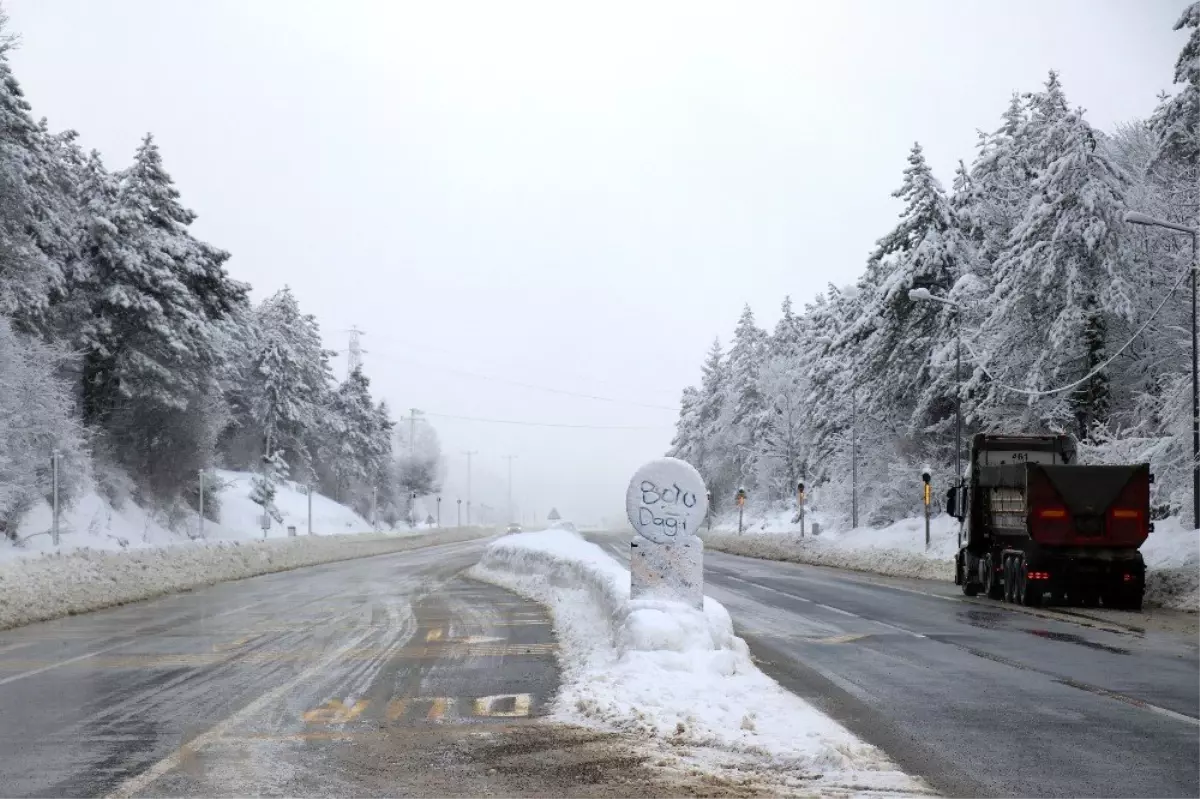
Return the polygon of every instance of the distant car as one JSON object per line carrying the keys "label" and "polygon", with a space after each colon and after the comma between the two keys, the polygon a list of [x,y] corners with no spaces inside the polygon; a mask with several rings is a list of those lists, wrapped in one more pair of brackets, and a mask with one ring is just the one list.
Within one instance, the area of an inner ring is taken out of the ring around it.
{"label": "distant car", "polygon": [[518,533],[522,532],[522,528],[520,524],[516,523],[510,523],[505,531],[508,533]]}

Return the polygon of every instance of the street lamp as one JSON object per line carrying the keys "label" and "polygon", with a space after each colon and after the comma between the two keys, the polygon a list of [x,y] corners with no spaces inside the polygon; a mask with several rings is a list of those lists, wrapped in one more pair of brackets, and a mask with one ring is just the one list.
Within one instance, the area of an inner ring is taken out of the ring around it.
{"label": "street lamp", "polygon": [[951,300],[934,295],[926,288],[913,288],[908,295],[911,301],[932,301],[955,308],[956,334],[955,407],[955,446],[956,464],[954,486],[958,486],[962,478],[962,442],[961,429],[962,425],[961,400],[961,318],[962,308],[960,304]]}
{"label": "street lamp", "polygon": [[1197,268],[1197,240],[1200,234],[1197,229],[1159,219],[1136,212],[1128,212],[1123,219],[1129,223],[1162,228],[1190,235],[1192,240],[1191,297],[1192,375],[1192,428],[1193,450],[1193,515],[1194,529],[1200,529],[1200,380],[1198,376],[1197,335]]}

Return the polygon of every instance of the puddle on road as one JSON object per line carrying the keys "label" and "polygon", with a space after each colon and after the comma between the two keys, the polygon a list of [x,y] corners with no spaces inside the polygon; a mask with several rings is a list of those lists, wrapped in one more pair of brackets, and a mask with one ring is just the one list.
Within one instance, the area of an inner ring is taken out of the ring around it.
{"label": "puddle on road", "polygon": [[995,629],[1006,626],[1004,622],[1010,620],[1010,614],[999,611],[991,611],[975,609],[965,609],[958,613],[959,619],[972,626],[987,629]]}
{"label": "puddle on road", "polygon": [[1033,635],[1056,641],[1071,643],[1090,648],[1115,654],[1130,655],[1130,650],[1090,641],[1078,635],[1067,633],[1055,632],[1043,629],[1031,629],[1025,631]]}

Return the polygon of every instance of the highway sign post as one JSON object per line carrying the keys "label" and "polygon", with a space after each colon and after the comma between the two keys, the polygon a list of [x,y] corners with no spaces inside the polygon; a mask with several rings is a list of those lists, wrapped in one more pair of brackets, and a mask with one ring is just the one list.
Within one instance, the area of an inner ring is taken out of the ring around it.
{"label": "highway sign post", "polygon": [[930,527],[931,499],[932,488],[931,483],[931,472],[929,468],[925,468],[922,472],[924,512],[925,526],[925,549],[928,550],[931,544]]}
{"label": "highway sign post", "polygon": [[708,512],[708,495],[702,477],[690,464],[676,458],[663,458],[649,462],[637,470],[629,483],[626,499],[627,517],[639,537],[631,542],[631,598],[659,598],[681,601],[698,608],[703,608],[703,577],[702,568],[703,544],[696,535]]}
{"label": "highway sign post", "polygon": [[797,492],[798,514],[800,525],[800,537],[803,538],[805,534],[805,504],[806,500],[805,487],[805,483],[801,482],[797,486]]}
{"label": "highway sign post", "polygon": [[744,507],[747,495],[745,488],[739,488],[736,495],[736,500],[738,508],[738,530],[739,534],[742,534],[744,530],[743,522],[744,514]]}

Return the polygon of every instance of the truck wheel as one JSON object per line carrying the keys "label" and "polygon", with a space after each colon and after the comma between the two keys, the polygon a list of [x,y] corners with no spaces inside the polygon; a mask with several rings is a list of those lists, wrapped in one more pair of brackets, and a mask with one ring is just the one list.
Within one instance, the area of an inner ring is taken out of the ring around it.
{"label": "truck wheel", "polygon": [[966,597],[975,597],[978,593],[978,585],[971,580],[971,577],[964,565],[965,558],[959,558],[957,566],[962,592]]}
{"label": "truck wheel", "polygon": [[998,600],[1003,598],[1004,594],[1004,587],[1001,582],[997,577],[997,572],[991,554],[986,556],[984,563],[986,570],[986,574],[984,584],[986,590],[986,594],[989,599]]}

